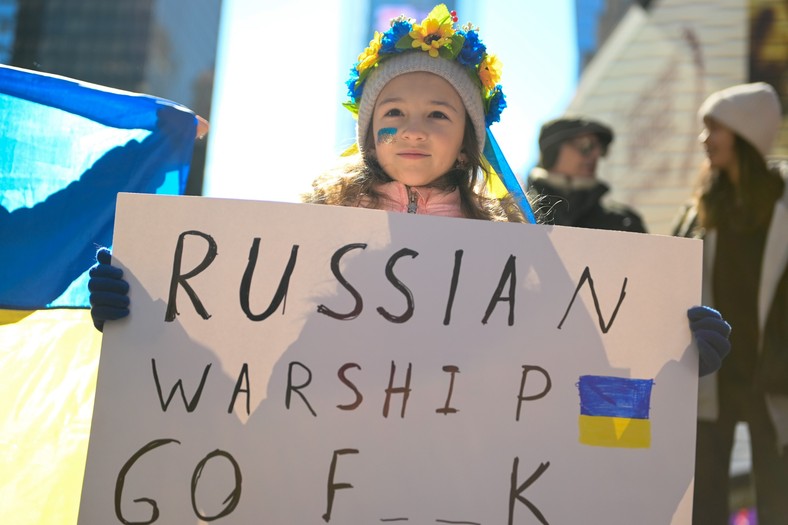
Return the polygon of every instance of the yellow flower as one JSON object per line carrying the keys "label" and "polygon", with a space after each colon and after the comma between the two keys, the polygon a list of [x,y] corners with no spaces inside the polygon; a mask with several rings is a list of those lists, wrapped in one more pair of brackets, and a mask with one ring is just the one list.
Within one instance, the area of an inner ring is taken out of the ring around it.
{"label": "yellow flower", "polygon": [[485,89],[492,90],[496,85],[500,83],[502,63],[501,62],[496,55],[487,55],[483,60],[479,66],[479,77]]}
{"label": "yellow flower", "polygon": [[357,70],[359,74],[373,66],[378,62],[379,56],[378,54],[381,46],[382,33],[375,31],[373,38],[370,42],[368,47],[358,56],[358,63]]}
{"label": "yellow flower", "polygon": [[426,18],[421,24],[415,23],[409,35],[413,38],[412,47],[416,48],[420,47],[422,51],[427,51],[432,58],[437,58],[439,54],[438,50],[448,44],[455,32],[452,26],[451,19],[443,23],[434,18]]}

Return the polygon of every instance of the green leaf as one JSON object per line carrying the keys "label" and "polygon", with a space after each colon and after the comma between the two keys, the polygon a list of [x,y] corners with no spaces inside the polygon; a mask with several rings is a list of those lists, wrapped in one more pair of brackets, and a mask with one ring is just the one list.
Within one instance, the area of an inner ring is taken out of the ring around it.
{"label": "green leaf", "polygon": [[455,33],[451,38],[451,43],[448,45],[451,47],[452,53],[451,59],[455,59],[460,53],[464,44],[465,37],[457,33]]}
{"label": "green leaf", "polygon": [[407,50],[412,48],[412,43],[414,39],[408,34],[406,34],[398,40],[395,46],[398,49]]}
{"label": "green leaf", "polygon": [[343,106],[347,109],[354,115],[358,118],[358,113],[359,109],[357,104],[349,101],[347,101],[342,103]]}
{"label": "green leaf", "polygon": [[471,77],[478,89],[484,93],[485,90],[481,81],[481,80],[478,75],[478,66],[474,68],[473,69],[473,70],[475,74],[471,75]]}
{"label": "green leaf", "polygon": [[427,18],[431,18],[439,20],[441,24],[445,23],[446,21],[451,19],[451,15],[448,9],[445,4],[439,4],[434,7],[428,15]]}
{"label": "green leaf", "polygon": [[440,57],[449,60],[453,60],[455,56],[454,52],[449,48],[449,47],[445,46],[438,49],[438,50]]}
{"label": "green leaf", "polygon": [[356,82],[356,87],[363,83],[367,77],[374,68],[375,66],[368,68],[361,72],[357,81]]}

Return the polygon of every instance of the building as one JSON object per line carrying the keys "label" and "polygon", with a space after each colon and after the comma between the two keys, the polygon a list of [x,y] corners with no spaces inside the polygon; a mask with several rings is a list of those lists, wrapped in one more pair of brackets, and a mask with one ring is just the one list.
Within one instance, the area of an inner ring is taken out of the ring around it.
{"label": "building", "polygon": [[[629,204],[641,211],[651,232],[667,234],[681,204],[690,197],[695,176],[703,159],[703,152],[696,139],[701,128],[696,116],[697,108],[711,92],[739,83],[758,80],[768,80],[783,94],[784,106],[788,89],[788,21],[784,4],[773,0],[699,0],[692,2],[662,0],[649,2],[633,2],[583,71],[576,94],[566,111],[592,116],[608,123],[616,130],[616,139],[606,161],[601,166],[599,177],[612,184],[612,198]],[[788,155],[788,126],[784,127],[775,155]],[[764,10],[773,14],[764,23]],[[755,49],[761,49],[761,59],[755,56]]]}
{"label": "building", "polygon": [[9,63],[11,59],[11,55],[13,48],[14,39],[16,24],[16,19],[18,6],[16,0],[0,0],[0,63]]}
{"label": "building", "polygon": [[[203,0],[196,5],[188,0],[31,0],[21,2],[0,0],[0,54],[3,50],[4,29],[12,27],[14,36],[7,62],[14,66],[63,76],[119,89],[153,95],[180,103],[209,119],[214,70],[222,0]],[[187,193],[201,195],[206,141],[197,141]]]}

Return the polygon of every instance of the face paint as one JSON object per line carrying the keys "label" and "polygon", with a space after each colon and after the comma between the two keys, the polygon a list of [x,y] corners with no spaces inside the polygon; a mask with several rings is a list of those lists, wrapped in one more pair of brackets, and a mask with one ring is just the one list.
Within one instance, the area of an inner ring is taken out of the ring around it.
{"label": "face paint", "polygon": [[396,139],[397,128],[382,128],[378,131],[377,138],[377,144],[389,144],[393,143]]}

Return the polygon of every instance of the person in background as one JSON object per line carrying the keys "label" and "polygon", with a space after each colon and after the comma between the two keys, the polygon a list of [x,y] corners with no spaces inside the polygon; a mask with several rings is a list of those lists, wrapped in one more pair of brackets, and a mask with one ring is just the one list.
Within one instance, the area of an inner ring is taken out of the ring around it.
{"label": "person in background", "polygon": [[700,381],[693,524],[724,525],[729,522],[729,470],[736,423],[745,421],[749,428],[758,525],[788,524],[788,183],[788,163],[768,165],[766,156],[779,132],[781,121],[781,108],[776,92],[769,84],[759,82],[734,86],[714,93],[701,105],[698,114],[705,128],[699,137],[707,154],[692,203],[681,212],[674,231],[677,236],[704,238],[704,264],[703,303],[718,309],[734,328],[730,336],[731,352],[724,368]]}
{"label": "person in background", "polygon": [[646,227],[639,214],[626,206],[602,200],[609,191],[609,186],[597,179],[598,161],[605,156],[614,136],[611,128],[597,121],[578,117],[563,117],[546,122],[542,127],[539,136],[540,160],[527,177],[527,185],[530,191],[538,193],[540,209],[544,215],[547,223],[564,226],[646,233]]}

